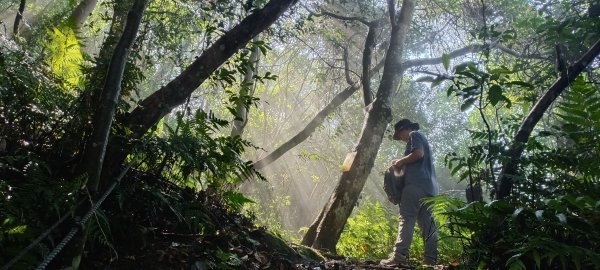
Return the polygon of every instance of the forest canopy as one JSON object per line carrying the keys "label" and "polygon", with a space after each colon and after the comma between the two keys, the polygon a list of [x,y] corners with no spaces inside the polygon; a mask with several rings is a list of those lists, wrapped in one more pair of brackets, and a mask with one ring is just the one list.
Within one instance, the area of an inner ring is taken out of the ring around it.
{"label": "forest canopy", "polygon": [[[440,231],[439,260],[444,268],[481,269],[600,269],[600,252],[600,4],[597,0],[499,1],[332,0],[324,1],[271,0],[238,1],[144,0],[10,0],[0,2],[0,262],[1,269],[60,268],[116,268],[269,269],[311,269],[302,260],[316,264],[342,256],[352,263],[384,259],[391,250],[396,237],[398,208],[389,202],[383,189],[383,174],[392,159],[401,157],[405,146],[392,139],[393,124],[404,117],[419,123],[431,145],[441,195],[428,199]],[[409,261],[415,265],[422,260],[423,242],[413,242]],[[320,251],[325,257],[308,257],[300,246]],[[354,160],[342,169],[342,163],[350,156]]]}

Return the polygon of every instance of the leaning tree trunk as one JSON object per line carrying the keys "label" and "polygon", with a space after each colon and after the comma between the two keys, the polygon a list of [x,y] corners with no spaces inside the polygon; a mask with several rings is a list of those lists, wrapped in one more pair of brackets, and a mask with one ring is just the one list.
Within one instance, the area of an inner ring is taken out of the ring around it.
{"label": "leaning tree trunk", "polygon": [[258,9],[244,19],[237,25],[223,35],[208,48],[178,76],[142,101],[121,123],[132,131],[131,135],[123,141],[111,141],[110,148],[103,168],[100,186],[106,185],[116,173],[114,169],[120,167],[128,154],[132,151],[132,145],[128,142],[134,142],[138,140],[152,127],[175,107],[184,103],[187,98],[216,70],[226,61],[243,47],[254,37],[269,27],[288,9],[295,4],[298,0],[271,0],[262,9]]}
{"label": "leaning tree trunk", "polygon": [[546,92],[538,101],[523,121],[513,140],[513,142],[508,152],[508,156],[507,161],[504,165],[498,181],[496,193],[496,198],[501,199],[505,198],[511,194],[515,175],[516,175],[521,155],[524,149],[525,144],[529,138],[535,126],[539,121],[545,112],[553,102],[568,85],[575,80],[588,64],[592,62],[600,53],[600,40],[598,40],[576,63],[569,67],[566,71],[561,73],[559,78],[554,82]]}
{"label": "leaning tree trunk", "polygon": [[126,25],[122,35],[117,44],[110,62],[103,89],[99,107],[94,114],[92,123],[93,125],[93,131],[87,145],[83,163],[86,168],[88,176],[88,189],[92,192],[96,192],[98,187],[98,183],[110,132],[113,120],[121,92],[121,83],[127,60],[132,46],[135,40],[141,22],[142,16],[148,0],[136,0],[128,16]]}
{"label": "leaning tree trunk", "polygon": [[396,14],[394,6],[394,0],[389,0],[388,3],[392,28],[390,42],[386,57],[382,78],[375,99],[366,114],[364,123],[356,150],[357,152],[349,171],[342,173],[337,187],[317,219],[310,227],[301,243],[315,248],[335,252],[335,248],[347,219],[350,215],[361,191],[372,168],[386,128],[392,117],[390,101],[391,93],[398,85],[402,69],[400,65],[405,40],[414,11],[415,4],[414,0],[404,0],[400,13]]}

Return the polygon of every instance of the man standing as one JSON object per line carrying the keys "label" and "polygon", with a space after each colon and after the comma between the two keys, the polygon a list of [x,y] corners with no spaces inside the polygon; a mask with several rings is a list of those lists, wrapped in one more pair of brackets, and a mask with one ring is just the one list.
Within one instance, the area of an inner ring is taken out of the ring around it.
{"label": "man standing", "polygon": [[428,265],[434,265],[437,261],[437,240],[438,242],[437,229],[431,211],[426,204],[422,203],[422,199],[437,195],[438,189],[431,151],[430,147],[425,137],[419,131],[419,123],[414,123],[407,119],[403,119],[394,124],[395,132],[393,136],[393,140],[401,140],[407,143],[403,158],[397,159],[391,161],[391,165],[400,168],[404,165],[405,179],[405,185],[402,194],[400,205],[399,227],[398,234],[393,253],[389,259],[382,260],[380,263],[386,266],[394,266],[408,263],[408,252],[412,241],[415,223],[416,221],[420,227],[425,246],[425,256],[424,263]]}

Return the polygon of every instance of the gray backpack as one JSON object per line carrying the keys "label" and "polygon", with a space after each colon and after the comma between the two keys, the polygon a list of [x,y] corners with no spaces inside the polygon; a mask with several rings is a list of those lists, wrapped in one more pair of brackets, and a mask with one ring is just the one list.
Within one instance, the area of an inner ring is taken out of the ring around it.
{"label": "gray backpack", "polygon": [[388,199],[392,204],[396,205],[400,203],[401,199],[402,192],[404,187],[404,167],[398,172],[394,172],[394,168],[390,166],[386,171],[384,175],[384,183],[383,187]]}

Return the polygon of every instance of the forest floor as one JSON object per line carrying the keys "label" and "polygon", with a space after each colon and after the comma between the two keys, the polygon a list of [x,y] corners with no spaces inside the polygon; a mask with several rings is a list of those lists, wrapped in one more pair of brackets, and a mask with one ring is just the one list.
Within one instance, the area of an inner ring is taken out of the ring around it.
{"label": "forest floor", "polygon": [[[287,243],[280,238],[268,232],[266,228],[257,226],[248,218],[235,211],[228,210],[220,197],[206,192],[193,192],[139,173],[115,197],[120,196],[126,200],[116,198],[106,205],[104,212],[111,221],[110,244],[87,244],[81,269],[190,269],[194,270],[217,269],[307,269],[311,270],[344,269],[452,269],[442,265],[428,268],[418,267],[393,268],[380,266],[376,261],[356,261],[334,256],[329,257],[307,247]],[[194,229],[188,224],[201,224]],[[140,183],[143,187],[140,192]]]}

